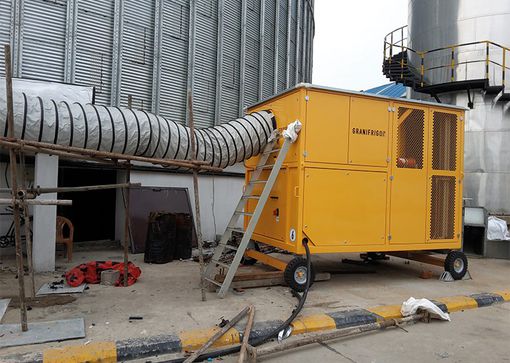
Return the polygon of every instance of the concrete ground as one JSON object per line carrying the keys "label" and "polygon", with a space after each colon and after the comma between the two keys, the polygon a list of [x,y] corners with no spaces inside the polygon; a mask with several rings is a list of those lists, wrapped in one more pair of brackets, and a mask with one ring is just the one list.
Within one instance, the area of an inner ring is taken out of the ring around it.
{"label": "concrete ground", "polygon": [[[386,330],[320,344],[315,344],[284,352],[263,357],[258,361],[263,362],[299,363],[303,362],[376,363],[411,362],[415,363],[442,362],[510,362],[510,304],[504,304],[495,306],[451,314],[452,322],[446,322],[433,321],[429,324],[420,323],[403,327],[406,331],[396,328]],[[223,358],[224,363],[237,362],[237,355]]]}
{"label": "concrete ground", "polygon": [[[210,327],[218,323],[222,317],[231,318],[249,303],[256,306],[256,321],[287,318],[296,303],[288,288],[281,286],[266,288],[247,289],[243,294],[230,294],[224,299],[218,299],[214,293],[208,293],[208,302],[201,302],[200,297],[198,264],[190,261],[179,261],[161,265],[151,265],[143,263],[143,255],[134,255],[130,257],[142,270],[142,276],[136,284],[127,288],[92,285],[71,304],[41,308],[35,308],[28,312],[30,322],[80,317],[84,317],[87,335],[85,339],[29,346],[7,348],[0,351],[0,361],[2,355],[40,351],[46,348],[102,340],[116,340],[179,332],[185,330]],[[386,304],[398,304],[411,296],[433,298],[509,289],[510,260],[470,259],[470,269],[473,279],[446,283],[436,280],[443,269],[397,258],[381,262],[375,268],[342,264],[341,259],[345,257],[355,258],[355,255],[315,256],[314,262],[319,270],[341,269],[354,270],[362,273],[349,274],[341,273],[333,274],[331,280],[317,283],[311,288],[307,302],[302,311],[303,315],[333,311],[351,307],[366,308]],[[458,354],[462,357],[461,340],[477,346],[475,354],[480,354],[482,347],[494,355],[498,351],[492,348],[499,336],[504,337],[510,320],[508,305],[455,314],[452,324],[419,325],[410,327],[406,336],[403,331],[386,332],[374,337],[365,337],[359,341],[366,341],[365,345],[356,347],[357,341],[345,351],[347,356],[358,351],[355,361],[377,361],[371,339],[382,339],[379,349],[382,361],[387,361],[393,353],[410,359],[420,352],[429,354],[434,344],[447,348],[447,338],[455,339],[459,346]],[[120,251],[77,252],[71,265],[59,260],[59,272],[37,275],[37,287],[46,282],[59,280],[63,270],[89,260],[122,260]],[[11,260],[2,260],[0,266],[0,296],[17,294],[17,286]],[[316,347],[308,351],[316,350],[324,359],[341,358],[338,354],[323,347]],[[8,309],[2,323],[15,323],[19,321],[19,312],[15,309]],[[412,352],[406,349],[405,341],[411,342],[414,333],[419,338]],[[422,269],[434,272],[434,277],[426,280],[418,278]],[[133,315],[143,316],[143,320],[131,322],[127,319]],[[472,334],[476,334],[478,341],[488,339],[487,345],[478,345]],[[470,332],[465,329],[470,324],[477,324],[477,330]],[[344,351],[343,342],[332,344]],[[509,353],[508,345],[500,345]],[[362,346],[365,355],[359,355]],[[431,355],[423,355],[423,361]],[[437,349],[440,353],[446,349]]]}

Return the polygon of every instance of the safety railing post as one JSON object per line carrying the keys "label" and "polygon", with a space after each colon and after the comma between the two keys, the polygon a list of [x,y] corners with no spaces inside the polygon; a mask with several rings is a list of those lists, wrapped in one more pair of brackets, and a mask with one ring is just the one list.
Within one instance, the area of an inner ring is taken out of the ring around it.
{"label": "safety railing post", "polygon": [[489,65],[490,61],[489,46],[489,42],[486,42],[486,68],[485,72],[486,76],[486,79],[489,80]]}
{"label": "safety railing post", "polygon": [[506,67],[506,53],[507,49],[505,48],[503,48],[502,63],[502,79],[503,93],[505,90],[505,85]]}
{"label": "safety railing post", "polygon": [[455,80],[455,47],[451,47],[451,72],[450,78],[451,76],[451,82],[454,82]]}
{"label": "safety railing post", "polygon": [[404,27],[402,27],[401,30],[401,48],[403,51],[404,47]]}
{"label": "safety railing post", "polygon": [[425,86],[424,85],[424,53],[420,53],[421,63],[420,73],[421,79],[421,87]]}
{"label": "safety railing post", "polygon": [[391,61],[393,53],[393,43],[394,45],[393,37],[393,33],[394,35],[393,31],[390,36],[390,64],[391,62]]}

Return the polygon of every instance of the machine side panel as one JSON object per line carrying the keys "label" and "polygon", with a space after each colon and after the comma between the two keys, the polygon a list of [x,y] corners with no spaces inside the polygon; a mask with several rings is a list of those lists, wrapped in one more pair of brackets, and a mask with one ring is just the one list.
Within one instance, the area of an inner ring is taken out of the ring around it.
{"label": "machine side panel", "polygon": [[416,244],[423,243],[426,239],[427,197],[428,128],[428,108],[396,103],[392,119],[392,127],[393,127],[390,187],[391,191],[390,206],[390,244]]}
{"label": "machine side panel", "polygon": [[[299,120],[303,123],[305,116],[302,112],[302,105],[305,100],[305,94],[306,90],[302,89],[298,89],[293,92],[286,93],[248,110],[249,113],[264,110],[271,110],[275,116],[278,128],[286,128],[289,123]],[[284,164],[300,161],[299,145],[303,138],[299,137],[296,143],[293,144],[289,150]],[[254,168],[258,161],[258,155],[245,161],[245,166],[249,168]]]}
{"label": "machine side panel", "polygon": [[304,125],[306,161],[309,162],[328,163],[347,164],[348,150],[349,126],[349,119],[350,97],[346,95],[342,95],[321,91],[312,91],[308,92],[309,98],[307,104],[307,121]]}
{"label": "machine side panel", "polygon": [[387,174],[383,172],[375,172],[337,169],[315,168],[306,167],[305,173],[303,230],[313,246],[337,246],[340,252],[344,246],[384,245],[386,241],[386,202]]}
{"label": "machine side panel", "polygon": [[362,97],[351,97],[350,112],[349,151],[349,164],[358,165],[387,167],[388,163],[389,121],[390,115],[389,108],[390,102]]}

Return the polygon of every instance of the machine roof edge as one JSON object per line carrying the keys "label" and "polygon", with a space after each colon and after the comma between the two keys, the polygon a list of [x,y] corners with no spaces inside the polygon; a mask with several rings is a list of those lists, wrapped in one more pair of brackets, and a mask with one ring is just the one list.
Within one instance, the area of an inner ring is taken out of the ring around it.
{"label": "machine roof edge", "polygon": [[302,88],[316,90],[329,91],[347,94],[363,96],[373,98],[377,98],[385,100],[392,100],[392,101],[409,103],[432,106],[438,107],[442,107],[461,110],[468,111],[469,109],[465,107],[455,105],[438,103],[405,98],[393,97],[379,95],[356,91],[337,88],[324,86],[315,85],[310,83],[300,83],[290,88],[266,98],[248,106],[247,109],[253,108],[263,104],[271,100],[286,94]]}

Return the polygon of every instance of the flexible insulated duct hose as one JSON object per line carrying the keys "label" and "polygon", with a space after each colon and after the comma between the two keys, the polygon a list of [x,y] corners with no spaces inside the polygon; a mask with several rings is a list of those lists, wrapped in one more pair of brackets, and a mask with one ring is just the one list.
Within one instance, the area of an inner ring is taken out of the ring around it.
{"label": "flexible insulated duct hose", "polygon": [[[15,93],[14,98],[14,136],[22,139],[117,153],[157,158],[188,160],[192,159],[190,129],[166,118],[141,110],[68,102],[29,96],[24,93]],[[194,159],[207,162],[212,166],[223,168],[248,159],[262,151],[272,131],[276,127],[274,116],[270,111],[259,111],[217,126],[199,129],[195,132],[197,151]],[[7,137],[6,104],[5,95],[0,95],[0,133]]]}

